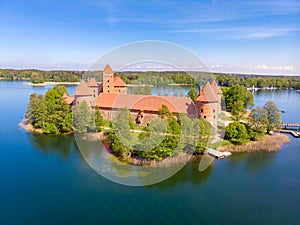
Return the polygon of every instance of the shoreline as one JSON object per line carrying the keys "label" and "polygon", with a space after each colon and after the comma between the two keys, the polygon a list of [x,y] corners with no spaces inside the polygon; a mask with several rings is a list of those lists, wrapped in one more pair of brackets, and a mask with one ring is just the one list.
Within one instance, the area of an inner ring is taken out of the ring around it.
{"label": "shoreline", "polygon": [[249,143],[238,145],[230,144],[232,145],[224,146],[219,148],[219,151],[227,151],[232,153],[235,152],[276,152],[280,150],[281,150],[283,145],[290,142],[290,138],[288,136],[276,133],[275,135],[271,135],[271,136],[267,135],[258,139],[259,140],[249,142]]}
{"label": "shoreline", "polygon": [[37,83],[27,82],[29,83],[25,82],[27,83],[24,82],[23,84],[30,85],[30,86],[43,87],[49,85],[79,85],[80,82],[49,82]]}
{"label": "shoreline", "polygon": [[140,84],[126,84],[127,87],[154,87],[154,85]]}

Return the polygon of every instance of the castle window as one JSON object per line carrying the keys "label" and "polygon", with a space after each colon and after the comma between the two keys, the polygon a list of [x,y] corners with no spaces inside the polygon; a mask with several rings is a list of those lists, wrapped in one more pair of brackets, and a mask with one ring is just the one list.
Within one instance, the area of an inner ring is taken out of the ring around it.
{"label": "castle window", "polygon": [[110,90],[107,91],[110,92]]}
{"label": "castle window", "polygon": [[203,112],[203,109],[201,109],[201,112]]}
{"label": "castle window", "polygon": [[215,109],[213,109],[213,113],[215,113]]}
{"label": "castle window", "polygon": [[118,91],[121,92],[121,90]]}
{"label": "castle window", "polygon": [[204,119],[206,119],[206,116],[204,116]]}
{"label": "castle window", "polygon": [[214,120],[216,117],[217,116],[214,116]]}

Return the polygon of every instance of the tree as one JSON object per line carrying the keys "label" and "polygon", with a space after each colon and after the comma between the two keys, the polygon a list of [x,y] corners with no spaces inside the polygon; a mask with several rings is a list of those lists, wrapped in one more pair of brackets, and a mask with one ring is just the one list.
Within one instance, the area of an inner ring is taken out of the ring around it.
{"label": "tree", "polygon": [[236,120],[238,121],[246,111],[248,107],[253,105],[253,97],[252,93],[248,91],[243,87],[239,85],[235,85],[232,87],[223,94],[226,105],[227,110],[231,112],[235,119]]}
{"label": "tree", "polygon": [[28,122],[32,124],[34,128],[40,128],[44,129],[47,116],[47,112],[45,100],[43,96],[41,95],[36,95],[35,93],[30,96],[30,99],[25,116],[25,118]]}
{"label": "tree", "polygon": [[266,126],[267,128],[267,133],[269,134],[272,130],[280,128],[282,123],[281,116],[281,112],[280,110],[274,102],[270,101],[268,101],[263,107],[266,112],[267,122]]}
{"label": "tree", "polygon": [[124,145],[123,144],[116,136],[114,133],[111,133],[109,137],[109,140],[111,140],[111,142],[110,146],[115,155],[118,156],[126,157],[130,155],[130,149]]}
{"label": "tree", "polygon": [[263,132],[268,122],[266,109],[259,107],[252,109],[251,114],[250,123],[253,130],[257,132]]}
{"label": "tree", "polygon": [[189,95],[187,96],[191,98],[194,103],[195,101],[195,100],[198,95],[198,94],[197,90],[193,87],[189,90],[188,94]]}
{"label": "tree", "polygon": [[240,143],[246,142],[248,137],[247,129],[246,128],[244,124],[237,121],[231,123],[226,127],[225,134],[225,139],[227,139],[233,142]]}
{"label": "tree", "polygon": [[210,136],[212,131],[212,127],[210,123],[204,119],[202,118],[200,118],[199,121],[199,134],[198,143],[197,143],[195,152],[198,153],[204,153],[208,145],[210,138]]}
{"label": "tree", "polygon": [[98,132],[102,131],[101,130],[102,125],[103,127],[104,121],[99,108],[97,105],[95,108],[95,121],[96,131]]}
{"label": "tree", "polygon": [[93,119],[92,114],[88,105],[84,100],[80,105],[75,105],[77,106],[73,107],[73,120],[74,130],[79,133],[87,133],[88,131],[92,131],[94,130],[93,125]]}
{"label": "tree", "polygon": [[172,115],[172,113],[165,104],[162,104],[162,106],[159,110],[158,108],[158,116],[162,118],[167,117],[173,116]]}

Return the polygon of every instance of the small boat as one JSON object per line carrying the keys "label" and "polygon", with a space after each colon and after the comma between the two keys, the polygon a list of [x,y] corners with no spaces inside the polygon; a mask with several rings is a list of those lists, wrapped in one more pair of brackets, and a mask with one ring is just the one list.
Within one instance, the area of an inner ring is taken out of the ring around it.
{"label": "small boat", "polygon": [[281,113],[286,113],[286,111],[285,110],[281,110]]}

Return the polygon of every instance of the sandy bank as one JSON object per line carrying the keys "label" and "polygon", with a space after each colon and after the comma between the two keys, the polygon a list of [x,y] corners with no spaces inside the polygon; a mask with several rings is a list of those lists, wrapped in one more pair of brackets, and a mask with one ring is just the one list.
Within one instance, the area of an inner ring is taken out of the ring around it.
{"label": "sandy bank", "polygon": [[25,122],[27,121],[23,121],[18,124],[21,128],[22,128],[29,132],[35,133],[39,133],[42,134],[43,132],[43,130],[41,129],[36,129],[31,125],[33,124],[29,124]]}

